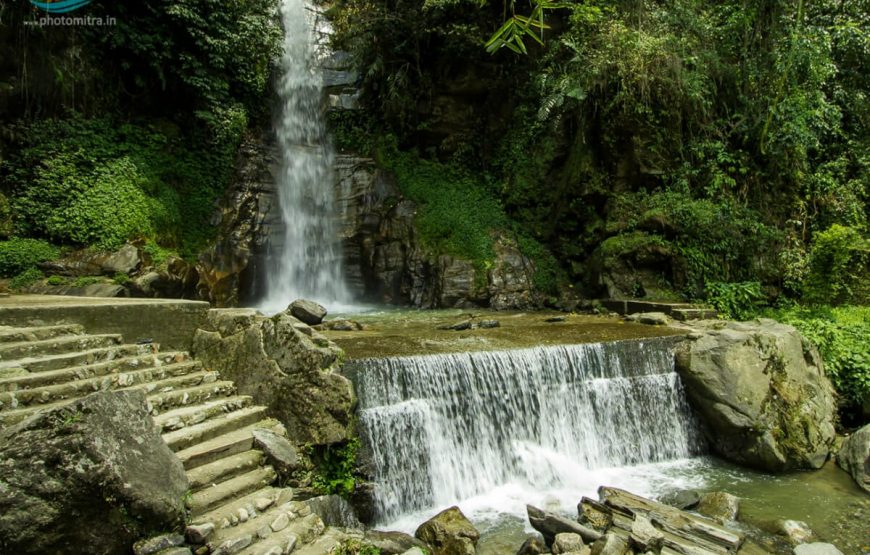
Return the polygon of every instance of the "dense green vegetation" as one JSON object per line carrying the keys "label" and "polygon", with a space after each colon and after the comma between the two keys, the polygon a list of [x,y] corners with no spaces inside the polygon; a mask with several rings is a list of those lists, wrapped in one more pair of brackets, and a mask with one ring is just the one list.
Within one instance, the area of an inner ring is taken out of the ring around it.
{"label": "dense green vegetation", "polygon": [[360,121],[345,118],[332,121],[341,148],[376,153],[379,137],[390,137],[400,150],[383,163],[395,171],[405,193],[422,205],[419,223],[434,247],[485,262],[491,255],[488,239],[494,229],[507,228],[534,240],[554,263],[554,271],[589,296],[612,294],[657,299],[707,301],[728,318],[746,319],[765,314],[794,324],[819,344],[841,398],[847,420],[870,402],[866,306],[870,297],[870,242],[868,236],[870,169],[870,2],[798,1],[594,0],[565,4],[534,0],[528,4],[457,1],[341,0],[334,9],[341,46],[353,52],[360,67],[369,116]]}
{"label": "dense green vegetation", "polygon": [[233,168],[237,146],[249,123],[268,116],[267,85],[281,35],[274,0],[246,0],[229,4],[205,0],[152,0],[130,4],[96,1],[86,7],[87,15],[115,18],[115,26],[66,29],[24,24],[36,15],[26,4],[0,4],[0,37],[4,38],[0,68],[0,106],[5,108],[0,124],[0,237],[30,237],[65,246],[114,249],[130,238],[146,238],[153,247],[194,259],[213,236],[214,229],[209,223],[215,200],[224,191]]}

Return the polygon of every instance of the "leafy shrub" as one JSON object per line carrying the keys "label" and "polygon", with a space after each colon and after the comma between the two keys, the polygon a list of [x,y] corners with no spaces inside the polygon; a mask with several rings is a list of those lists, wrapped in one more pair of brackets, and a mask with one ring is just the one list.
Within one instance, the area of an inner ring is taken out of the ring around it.
{"label": "leafy shrub", "polygon": [[73,288],[74,287],[80,288],[102,282],[102,278],[95,276],[82,276],[74,280],[72,284]]}
{"label": "leafy shrub", "polygon": [[53,286],[61,286],[66,284],[68,280],[61,276],[55,275],[51,275],[46,281],[47,284]]}
{"label": "leafy shrub", "polygon": [[734,283],[718,282],[708,282],[706,286],[708,302],[717,310],[720,316],[727,319],[746,320],[754,317],[765,299],[760,282],[738,282]]}
{"label": "leafy shrub", "polygon": [[117,122],[109,118],[88,119],[74,115],[63,120],[42,120],[21,128],[17,152],[0,166],[0,177],[6,177],[14,193],[10,199],[15,209],[17,232],[23,235],[49,237],[56,241],[108,249],[115,248],[131,237],[141,236],[174,248],[189,258],[194,258],[211,239],[216,229],[209,224],[215,200],[223,191],[234,166],[234,154],[240,131],[236,127],[231,136],[219,141],[194,130],[185,135],[171,125],[149,126]]}
{"label": "leafy shrub", "polygon": [[870,269],[870,241],[864,238],[858,230],[853,228],[835,224],[826,230],[816,234],[809,253],[808,272],[804,288],[805,299],[811,302],[837,304],[846,302],[865,303],[870,301],[870,279],[867,274]]}
{"label": "leafy shrub", "polygon": [[21,289],[29,286],[33,284],[44,277],[43,273],[37,268],[31,267],[13,278],[10,282],[10,287],[13,289]]}
{"label": "leafy shrub", "polygon": [[870,343],[867,339],[870,335],[870,306],[849,306],[839,307],[819,306],[810,308],[800,307],[768,311],[764,314],[794,326],[818,347],[824,360],[826,372],[841,397],[841,415],[845,424],[859,424],[861,420],[861,406],[870,406]]}
{"label": "leafy shrub", "polygon": [[357,454],[359,447],[359,441],[355,439],[336,447],[328,447],[325,451],[312,481],[313,487],[325,494],[337,494],[345,497],[353,493],[355,486],[355,475]]}
{"label": "leafy shrub", "polygon": [[14,238],[7,241],[0,241],[0,276],[5,277],[15,276],[35,267],[38,263],[55,259],[59,256],[59,249],[44,241],[24,238]]}
{"label": "leafy shrub", "polygon": [[114,282],[119,285],[125,285],[131,282],[131,279],[129,275],[125,273],[116,273],[112,278]]}

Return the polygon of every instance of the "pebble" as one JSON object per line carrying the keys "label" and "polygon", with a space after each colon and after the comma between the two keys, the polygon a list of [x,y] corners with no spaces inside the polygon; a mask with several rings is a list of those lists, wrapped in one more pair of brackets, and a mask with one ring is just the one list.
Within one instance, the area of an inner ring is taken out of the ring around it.
{"label": "pebble", "polygon": [[257,510],[261,512],[265,511],[269,507],[273,504],[273,500],[268,498],[263,497],[255,500],[254,504]]}

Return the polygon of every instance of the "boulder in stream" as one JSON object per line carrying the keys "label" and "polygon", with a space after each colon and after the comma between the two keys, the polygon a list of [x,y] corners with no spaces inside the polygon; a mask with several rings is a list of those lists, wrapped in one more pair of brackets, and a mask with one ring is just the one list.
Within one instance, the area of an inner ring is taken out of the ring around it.
{"label": "boulder in stream", "polygon": [[416,537],[434,548],[434,555],[474,555],[477,542],[480,537],[480,533],[458,508],[454,506],[441,512],[419,526],[415,533]]}
{"label": "boulder in stream", "polygon": [[866,491],[870,492],[870,423],[861,428],[846,439],[843,444],[838,454],[837,459],[838,464],[851,475],[858,485]]}
{"label": "boulder in stream", "polygon": [[739,510],[739,497],[720,491],[707,493],[701,496],[697,509],[699,513],[714,519],[720,522],[726,522],[736,520]]}
{"label": "boulder in stream", "polygon": [[580,552],[585,546],[582,538],[579,534],[573,533],[560,533],[555,536],[551,550],[552,554],[556,555]]}
{"label": "boulder in stream", "polygon": [[297,299],[290,304],[288,308],[291,315],[308,325],[319,325],[327,314],[326,308],[316,302],[303,299]]}
{"label": "boulder in stream", "polygon": [[730,461],[769,471],[820,468],[827,459],[835,436],[834,423],[836,407],[832,386],[825,375],[819,351],[794,328],[768,319],[751,322],[702,321],[691,324],[696,338],[682,343],[677,347],[676,367],[682,378],[690,401],[702,418],[708,439],[714,451]]}

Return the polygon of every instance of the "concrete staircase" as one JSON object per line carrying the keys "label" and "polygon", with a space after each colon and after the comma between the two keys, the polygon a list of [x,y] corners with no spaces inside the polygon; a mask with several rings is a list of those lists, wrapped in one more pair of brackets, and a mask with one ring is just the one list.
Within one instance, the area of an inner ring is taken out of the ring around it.
{"label": "concrete staircase", "polygon": [[293,552],[308,555],[326,553],[336,543],[323,535],[324,524],[304,502],[292,501],[293,491],[275,485],[277,475],[255,443],[254,430],[265,428],[283,436],[287,432],[279,422],[267,416],[265,407],[255,405],[251,397],[236,394],[233,382],[221,380],[217,372],[210,371],[184,351],[160,352],[155,344],[125,344],[119,334],[88,335],[77,324],[19,328],[0,326],[0,430],[20,421],[42,409],[58,406],[100,390],[144,389],[152,416],[168,445],[182,461],[192,489],[186,501],[191,518],[187,533],[191,553],[274,555]]}

